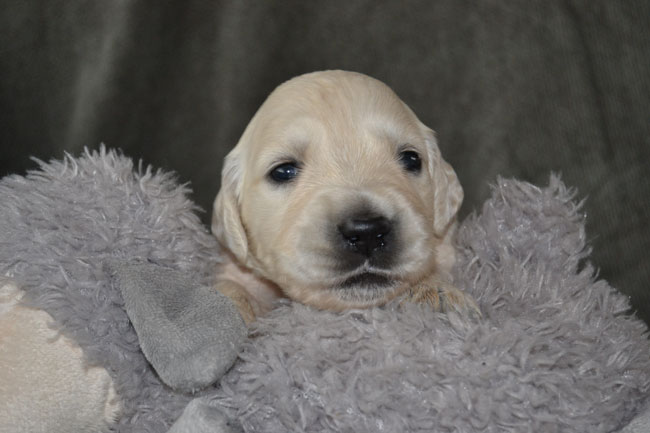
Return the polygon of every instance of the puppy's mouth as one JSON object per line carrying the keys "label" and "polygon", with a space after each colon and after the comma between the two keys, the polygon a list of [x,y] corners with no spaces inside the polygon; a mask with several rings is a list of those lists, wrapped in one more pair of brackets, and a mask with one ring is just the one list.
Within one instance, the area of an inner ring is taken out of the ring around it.
{"label": "puppy's mouth", "polygon": [[357,287],[373,288],[373,287],[378,289],[391,286],[395,284],[395,281],[384,275],[370,272],[363,272],[345,279],[339,286],[341,289]]}
{"label": "puppy's mouth", "polygon": [[350,306],[368,306],[381,304],[393,296],[390,295],[395,293],[402,284],[398,280],[384,273],[375,272],[368,270],[364,270],[346,278],[334,285],[331,289],[340,300],[350,304]]}

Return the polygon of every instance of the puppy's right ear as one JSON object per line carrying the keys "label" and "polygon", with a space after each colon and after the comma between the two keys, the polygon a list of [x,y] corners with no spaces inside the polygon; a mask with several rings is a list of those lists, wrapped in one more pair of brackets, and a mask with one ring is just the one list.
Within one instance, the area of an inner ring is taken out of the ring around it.
{"label": "puppy's right ear", "polygon": [[226,247],[241,263],[245,263],[248,252],[248,244],[246,234],[240,216],[240,202],[242,186],[242,174],[241,159],[236,147],[225,159],[222,173],[221,186],[214,203],[212,221],[212,231],[222,246]]}

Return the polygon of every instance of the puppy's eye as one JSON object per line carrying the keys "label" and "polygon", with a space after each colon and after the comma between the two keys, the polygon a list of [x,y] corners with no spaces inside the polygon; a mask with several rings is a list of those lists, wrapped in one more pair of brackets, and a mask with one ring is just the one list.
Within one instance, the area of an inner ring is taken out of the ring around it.
{"label": "puppy's eye", "polygon": [[277,183],[284,183],[288,182],[292,180],[297,176],[299,172],[299,168],[295,162],[289,162],[278,165],[269,172],[269,178],[273,181]]}
{"label": "puppy's eye", "polygon": [[399,154],[399,158],[400,162],[403,166],[406,171],[414,173],[419,173],[421,170],[422,162],[419,154],[415,151],[407,150],[408,151],[403,151]]}

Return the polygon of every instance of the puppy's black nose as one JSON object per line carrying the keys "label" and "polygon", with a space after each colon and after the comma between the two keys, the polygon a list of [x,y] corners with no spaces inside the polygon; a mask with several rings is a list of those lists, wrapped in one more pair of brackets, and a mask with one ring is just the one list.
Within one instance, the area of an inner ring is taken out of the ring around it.
{"label": "puppy's black nose", "polygon": [[374,252],[386,246],[387,236],[390,232],[393,224],[385,217],[379,216],[380,217],[356,218],[348,218],[338,225],[338,229],[344,239],[352,250],[367,257],[372,256]]}

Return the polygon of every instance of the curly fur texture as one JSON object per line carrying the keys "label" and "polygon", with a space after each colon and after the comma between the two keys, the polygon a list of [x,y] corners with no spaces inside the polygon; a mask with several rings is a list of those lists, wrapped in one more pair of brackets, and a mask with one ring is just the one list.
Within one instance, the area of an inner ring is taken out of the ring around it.
{"label": "curly fur texture", "polygon": [[[459,230],[456,284],[476,296],[485,317],[478,323],[455,316],[434,313],[416,305],[332,313],[314,310],[302,305],[286,303],[257,323],[237,365],[224,376],[219,387],[203,391],[217,407],[241,422],[247,432],[562,432],[614,432],[640,411],[650,388],[650,348],[644,323],[627,315],[628,299],[594,276],[594,269],[585,260],[588,255],[583,216],[570,191],[556,177],[543,189],[519,181],[499,179],[481,212],[467,219]],[[148,260],[191,273],[207,284],[219,255],[215,241],[198,220],[185,187],[178,186],[168,174],[135,167],[127,157],[104,150],[45,164],[25,177],[11,176],[0,180],[0,274],[15,280],[26,290],[30,302],[50,312],[63,332],[83,347],[89,363],[103,365],[110,371],[126,412],[113,431],[165,432],[192,397],[174,392],[162,384],[141,354],[135,333],[126,316],[120,294],[110,282],[102,263],[112,257]]]}
{"label": "curly fur texture", "polygon": [[165,432],[193,397],[172,391],[161,382],[142,354],[136,334],[125,312],[122,296],[104,265],[107,259],[150,261],[184,271],[209,285],[218,256],[216,242],[195,214],[196,207],[188,197],[188,188],[177,184],[172,175],[133,164],[131,160],[113,151],[102,149],[98,152],[87,152],[79,158],[68,156],[62,161],[40,162],[40,169],[23,176],[7,176],[0,181],[0,275],[13,280],[25,291],[27,303],[43,309],[52,315],[63,333],[77,341],[82,348],[89,364],[105,367],[111,375],[124,409],[124,415],[114,429],[120,432]]}
{"label": "curly fur texture", "polygon": [[396,306],[336,314],[316,311],[298,304],[285,304],[260,321],[237,366],[225,377],[214,401],[242,422],[247,432],[591,432],[612,432],[622,427],[639,411],[650,386],[650,351],[644,323],[626,315],[628,300],[603,281],[596,281],[593,267],[584,261],[589,252],[585,241],[584,218],[571,190],[567,190],[558,178],[553,176],[547,189],[516,181],[499,179],[481,213],[468,218],[460,228],[458,240],[460,255],[455,271],[456,284],[476,296],[485,317],[477,324],[453,315],[438,314],[414,305],[402,310]]}

